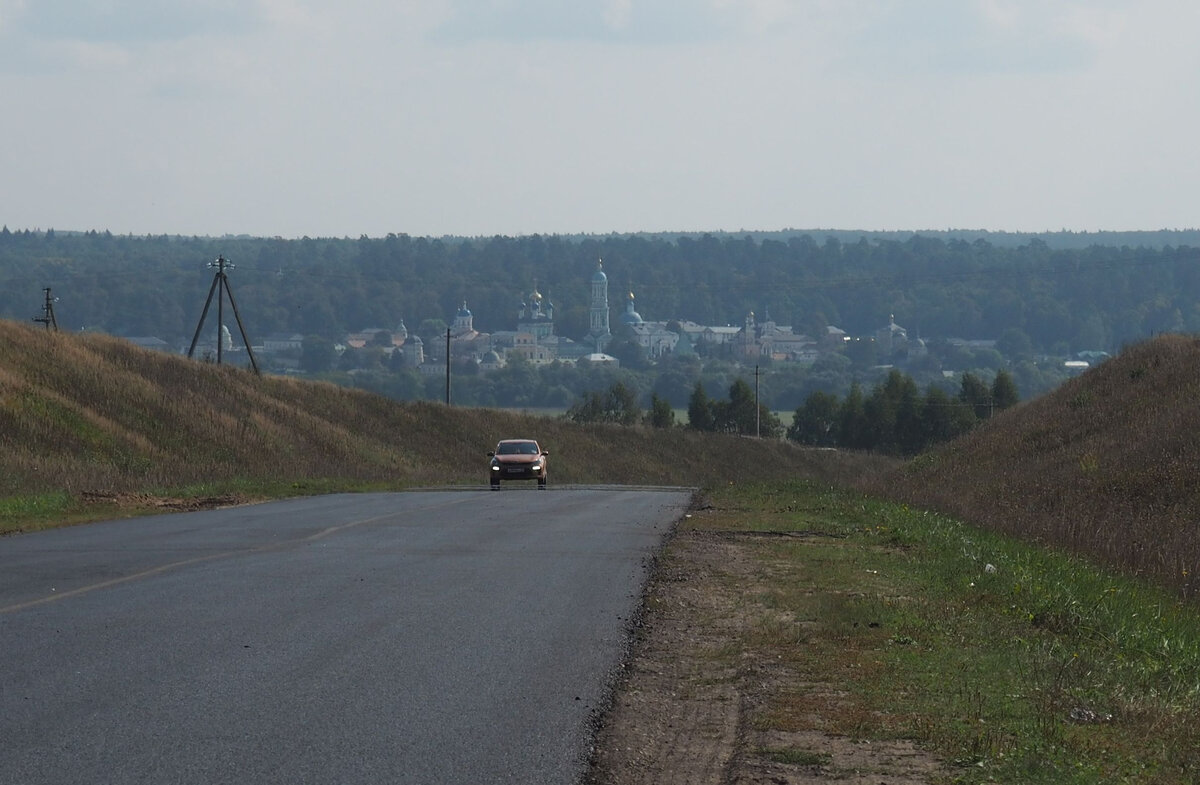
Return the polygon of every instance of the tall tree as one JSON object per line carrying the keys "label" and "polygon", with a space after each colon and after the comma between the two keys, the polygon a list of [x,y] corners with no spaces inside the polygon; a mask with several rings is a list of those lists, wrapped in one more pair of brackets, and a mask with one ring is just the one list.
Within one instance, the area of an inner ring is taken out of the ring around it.
{"label": "tall tree", "polygon": [[854,449],[869,449],[872,445],[872,441],[866,415],[864,397],[859,382],[853,382],[839,412],[838,427],[839,443],[844,447]]}
{"label": "tall tree", "polygon": [[967,372],[962,376],[959,400],[971,407],[977,419],[982,420],[987,419],[992,413],[992,403],[991,391],[986,383],[973,373]]}
{"label": "tall tree", "polygon": [[652,394],[649,411],[647,413],[647,423],[653,427],[658,428],[672,428],[675,424],[675,414],[668,400],[660,398],[656,394]]}
{"label": "tall tree", "polygon": [[927,446],[950,439],[955,435],[954,416],[954,409],[959,408],[965,409],[964,405],[955,401],[942,389],[932,384],[927,388],[922,407],[922,427],[923,445]]}
{"label": "tall tree", "polygon": [[837,447],[839,402],[837,396],[818,390],[807,397],[804,404],[795,411],[792,424],[787,431],[787,438],[805,445],[824,447]]}
{"label": "tall tree", "polygon": [[688,410],[688,427],[702,431],[711,431],[715,429],[713,406],[704,389],[702,383],[697,382],[689,399]]}
{"label": "tall tree", "polygon": [[1013,377],[1005,370],[1001,369],[996,374],[991,387],[991,397],[997,411],[1012,407],[1019,402],[1019,394]]}
{"label": "tall tree", "polygon": [[718,423],[718,429],[745,435],[756,435],[757,411],[754,391],[746,381],[739,377],[730,387],[728,404],[725,408],[725,414],[724,423]]}
{"label": "tall tree", "polygon": [[922,399],[916,384],[910,376],[902,375],[897,393],[895,431],[894,440],[899,453],[913,455],[919,452],[925,445],[922,418]]}

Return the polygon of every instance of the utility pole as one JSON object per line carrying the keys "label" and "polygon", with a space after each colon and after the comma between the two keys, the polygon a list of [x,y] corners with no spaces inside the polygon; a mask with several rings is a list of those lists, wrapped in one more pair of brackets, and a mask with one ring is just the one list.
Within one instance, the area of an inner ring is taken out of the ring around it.
{"label": "utility pole", "polygon": [[755,404],[756,426],[756,438],[761,437],[760,424],[759,389],[759,366],[755,365]]}
{"label": "utility pole", "polygon": [[445,383],[446,401],[447,406],[451,406],[451,361],[450,357],[451,343],[451,330],[448,326],[446,333],[446,365],[445,369],[446,377]]}
{"label": "utility pole", "polygon": [[234,299],[225,270],[234,268],[232,264],[219,255],[217,260],[208,264],[209,268],[217,268],[194,336],[187,354],[188,358],[192,358],[199,336],[213,299],[215,293],[217,298],[218,310],[217,343],[217,365],[222,363],[223,344],[221,330],[223,326],[223,298],[228,297],[253,369],[256,374],[260,374],[252,349]]}
{"label": "utility pole", "polygon": [[53,329],[54,331],[58,331],[58,326],[54,315],[53,304],[58,299],[51,296],[51,290],[48,286],[43,289],[45,297],[42,315],[33,317],[33,321],[44,324],[47,330]]}

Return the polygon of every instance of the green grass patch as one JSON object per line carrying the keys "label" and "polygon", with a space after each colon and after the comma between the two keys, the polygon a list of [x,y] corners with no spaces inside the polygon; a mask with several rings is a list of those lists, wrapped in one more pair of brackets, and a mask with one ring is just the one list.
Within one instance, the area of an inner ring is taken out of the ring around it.
{"label": "green grass patch", "polygon": [[782,663],[800,682],[830,684],[830,690],[782,690],[754,721],[757,728],[787,731],[811,730],[812,716],[822,716],[825,730],[861,739],[913,738],[956,766],[953,782],[1088,783],[1150,782],[1182,785],[1200,779],[1200,732],[1194,719],[1200,711],[1200,611],[1158,588],[1107,573],[1083,561],[1041,549],[937,515],[810,483],[794,482],[713,489],[709,497],[715,509],[703,528],[806,535],[746,538],[759,570],[758,590],[747,598],[747,613],[758,621],[748,625],[743,643],[757,661]]}
{"label": "green grass patch", "polygon": [[805,749],[768,747],[757,750],[758,755],[773,761],[786,764],[799,766],[818,767],[828,766],[833,759],[829,754]]}
{"label": "green grass patch", "polygon": [[25,495],[0,498],[0,535],[34,531],[103,520],[134,517],[285,498],[326,494],[401,490],[404,486],[399,482],[370,481],[327,478],[288,480],[264,480],[252,478],[236,478],[169,488],[153,488],[137,493],[106,493],[87,492],[77,495],[65,492]]}
{"label": "green grass patch", "polygon": [[0,498],[0,535],[26,531],[33,531],[64,524],[80,522],[86,519],[79,507],[78,502],[65,492],[23,495]]}

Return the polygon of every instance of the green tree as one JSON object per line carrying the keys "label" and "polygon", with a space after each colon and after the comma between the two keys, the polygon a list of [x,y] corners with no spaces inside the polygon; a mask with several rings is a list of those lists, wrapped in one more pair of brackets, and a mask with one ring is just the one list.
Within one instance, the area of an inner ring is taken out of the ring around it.
{"label": "green tree", "polygon": [[785,434],[785,429],[780,419],[764,404],[759,404],[759,436],[766,439],[781,439]]}
{"label": "green tree", "polygon": [[1005,330],[1000,336],[996,344],[996,349],[1010,361],[1031,358],[1035,352],[1031,339],[1023,330],[1013,327]]}
{"label": "green tree", "polygon": [[894,394],[890,394],[887,382],[874,386],[871,393],[864,401],[864,411],[868,436],[868,449],[879,450],[889,453],[897,452],[896,433],[897,411],[899,397],[899,389],[894,390]]}
{"label": "green tree", "polygon": [[622,382],[616,382],[608,391],[606,399],[608,411],[612,413],[615,421],[623,425],[633,425],[641,419],[641,413],[637,401],[636,393]]}
{"label": "green tree", "polygon": [[688,410],[688,427],[700,431],[713,431],[716,427],[712,403],[705,392],[702,383],[697,382],[689,399]]}
{"label": "green tree", "polygon": [[656,428],[672,428],[675,424],[675,414],[668,400],[659,398],[656,393],[651,395],[650,408],[647,413],[646,420],[649,425]]}
{"label": "green tree", "polygon": [[443,319],[437,318],[429,318],[421,321],[417,330],[417,334],[422,338],[426,345],[426,350],[433,346],[439,346],[444,351],[446,332],[448,325]]}
{"label": "green tree", "polygon": [[915,455],[925,446],[922,403],[923,399],[914,380],[906,374],[899,374],[899,388],[897,392],[894,442],[899,452],[908,455]]}
{"label": "green tree", "polygon": [[921,417],[923,444],[927,446],[948,440],[955,435],[954,424],[954,408],[965,408],[962,404],[952,400],[950,396],[941,388],[931,384],[927,389],[923,402],[922,419]]}
{"label": "green tree", "polygon": [[932,384],[928,388],[923,402],[922,425],[924,447],[926,447],[955,438],[969,431],[978,423],[971,407],[961,401],[951,397],[946,391]]}
{"label": "green tree", "polygon": [[581,400],[571,407],[566,414],[567,418],[578,423],[608,422],[624,425],[633,425],[640,419],[641,413],[636,401],[636,394],[621,382],[616,382],[607,391],[586,393]]}
{"label": "green tree", "polygon": [[604,404],[603,393],[596,391],[590,391],[583,394],[581,398],[569,408],[565,415],[567,419],[577,423],[605,422],[604,411]]}
{"label": "green tree", "polygon": [[1015,383],[1011,375],[1006,370],[999,370],[996,375],[991,386],[991,398],[997,411],[1012,407],[1019,402],[1019,394]]}
{"label": "green tree", "polygon": [[323,373],[332,369],[337,359],[337,355],[333,342],[319,336],[309,336],[303,339],[300,360],[300,368],[308,373]]}
{"label": "green tree", "polygon": [[841,446],[853,449],[869,449],[872,445],[872,441],[865,408],[865,404],[861,386],[858,382],[853,382],[840,409],[838,419],[838,441]]}
{"label": "green tree", "polygon": [[838,430],[838,418],[840,405],[837,396],[821,391],[810,394],[802,406],[796,409],[792,423],[787,432],[787,438],[805,445],[824,447],[837,446]]}
{"label": "green tree", "polygon": [[963,374],[961,381],[961,388],[959,394],[959,400],[969,406],[978,420],[984,420],[990,416],[992,408],[991,392],[987,384],[974,374],[968,372]]}
{"label": "green tree", "polygon": [[756,402],[754,390],[745,380],[739,378],[730,385],[730,400],[716,402],[713,406],[715,430],[746,436],[760,436],[772,438],[778,438],[784,434],[784,427],[770,409]]}
{"label": "green tree", "polygon": [[845,353],[856,368],[867,368],[878,364],[878,347],[873,338],[863,338],[850,341],[845,343]]}
{"label": "green tree", "polygon": [[746,381],[740,378],[732,383],[729,393],[729,400],[721,405],[717,425],[717,430],[746,435],[756,435],[756,418],[757,410],[754,391]]}

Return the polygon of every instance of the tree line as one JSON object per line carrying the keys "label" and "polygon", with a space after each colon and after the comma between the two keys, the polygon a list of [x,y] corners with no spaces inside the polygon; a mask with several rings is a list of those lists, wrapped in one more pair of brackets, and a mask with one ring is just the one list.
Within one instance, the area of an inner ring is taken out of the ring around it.
{"label": "tree line", "polygon": [[[435,360],[448,320],[466,300],[482,333],[516,329],[520,307],[535,287],[555,305],[555,334],[577,340],[588,332],[588,281],[601,257],[608,277],[615,337],[608,351],[620,358],[621,371],[599,381],[600,370],[522,366],[481,375],[470,363],[454,367],[457,402],[476,406],[567,408],[587,392],[621,381],[645,402],[652,393],[682,409],[698,381],[710,390],[726,391],[745,367],[719,349],[696,348],[701,357],[675,356],[652,363],[616,326],[625,293],[635,292],[639,312],[648,320],[688,320],[711,325],[741,324],[749,312],[815,337],[832,324],[859,338],[809,364],[762,360],[761,399],[774,411],[791,411],[816,391],[845,397],[856,380],[866,387],[880,380],[887,366],[902,368],[923,388],[950,374],[972,373],[990,378],[997,369],[1009,370],[1025,398],[1048,391],[1068,377],[1061,359],[1081,350],[1109,351],[1160,332],[1200,332],[1200,248],[1165,243],[1192,240],[1192,233],[1118,235],[1108,239],[1148,244],[1052,247],[1037,236],[994,245],[986,234],[921,235],[820,233],[424,238],[398,234],[377,238],[140,237],[99,232],[8,231],[0,227],[0,317],[26,322],[40,311],[43,287],[52,287],[57,321],[63,330],[97,330],[128,337],[158,337],[182,351],[194,333],[214,272],[206,265],[220,254],[234,263],[229,278],[250,338],[257,343],[277,332],[304,336],[303,369],[308,376],[366,388],[399,399],[442,399],[440,380],[390,362],[381,345],[335,351],[349,333],[373,327],[419,334]],[[870,336],[893,316],[924,353],[885,357]]]}
{"label": "tree line", "polygon": [[[120,336],[158,336],[175,345],[193,332],[213,273],[205,265],[221,254],[234,264],[229,276],[252,338],[285,331],[335,340],[363,328],[446,324],[464,300],[469,303],[481,332],[515,329],[521,301],[536,287],[555,305],[556,334],[577,339],[588,333],[588,279],[602,258],[616,318],[626,293],[635,292],[639,311],[649,320],[684,319],[710,325],[739,324],[750,311],[812,335],[830,324],[863,336],[887,324],[890,316],[920,338],[998,339],[1005,333],[1013,352],[1065,354],[1085,350],[1113,350],[1126,343],[1168,331],[1200,332],[1200,247],[1162,243],[1193,238],[1192,234],[1145,235],[1154,245],[1094,245],[1054,248],[1035,236],[1020,245],[998,245],[979,234],[924,236],[826,234],[541,236],[474,238],[427,238],[396,234],[380,238],[138,237],[96,233],[10,231],[0,228],[0,316],[25,321],[38,309],[42,287],[53,287],[62,329],[99,329]],[[1118,235],[1121,241],[1136,241],[1141,235]]]}
{"label": "tree line", "polygon": [[[990,385],[974,374],[964,373],[957,396],[951,397],[943,388],[930,384],[922,394],[913,378],[894,369],[867,394],[857,382],[844,398],[825,392],[814,392],[794,413],[792,425],[785,430],[779,418],[759,402],[748,382],[739,378],[730,386],[728,399],[710,399],[702,383],[696,382],[688,406],[686,427],[701,431],[788,439],[807,446],[874,451],[897,455],[914,455],[938,443],[960,436],[996,414],[1017,404],[1020,398],[1010,373],[999,371]],[[605,390],[586,393],[564,416],[577,423],[603,422],[629,426],[640,424],[658,428],[676,427],[675,414],[668,402],[652,394],[648,412],[641,411],[635,391],[618,381]]]}
{"label": "tree line", "polygon": [[1011,375],[1001,369],[989,385],[972,373],[963,374],[958,395],[952,398],[941,387],[930,384],[922,394],[913,378],[893,369],[868,395],[856,382],[844,398],[825,392],[814,392],[796,411],[786,437],[804,445],[875,451],[899,455],[914,455],[933,445],[962,435],[993,415],[1018,403],[1019,396]]}
{"label": "tree line", "polygon": [[[728,399],[713,399],[708,396],[701,381],[696,383],[688,405],[686,426],[695,430],[779,439],[785,432],[779,418],[758,400],[748,383],[739,378],[730,386]],[[641,411],[636,392],[620,381],[603,390],[588,392],[569,408],[564,417],[578,423],[612,423],[622,425],[641,424],[656,428],[676,427],[675,411],[667,400],[652,392],[648,411]]]}

